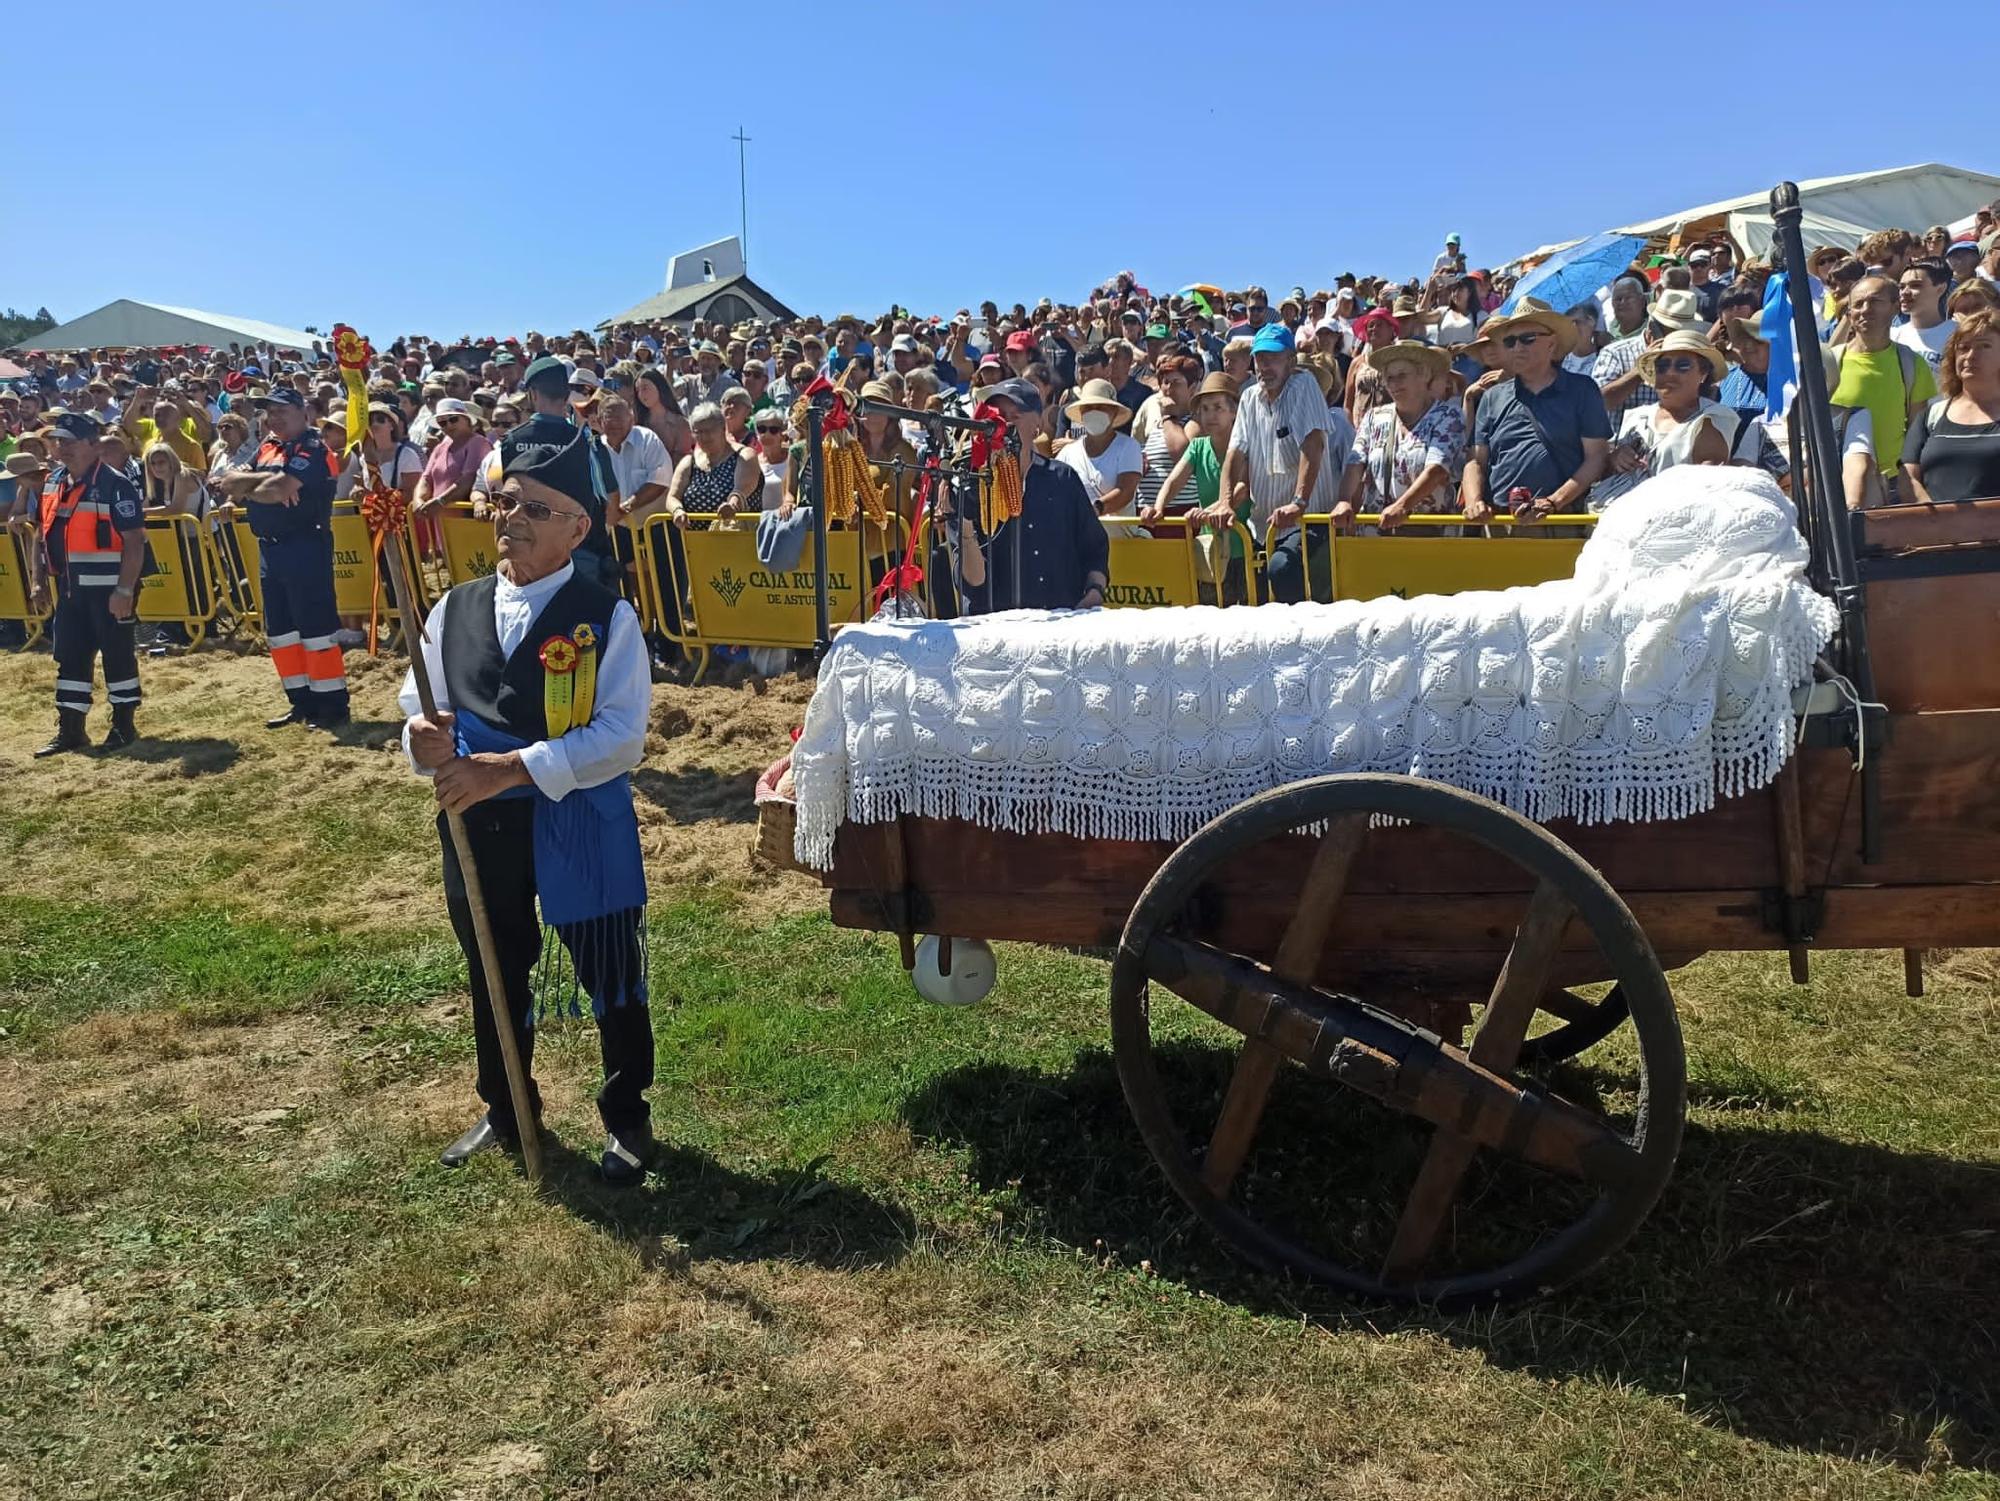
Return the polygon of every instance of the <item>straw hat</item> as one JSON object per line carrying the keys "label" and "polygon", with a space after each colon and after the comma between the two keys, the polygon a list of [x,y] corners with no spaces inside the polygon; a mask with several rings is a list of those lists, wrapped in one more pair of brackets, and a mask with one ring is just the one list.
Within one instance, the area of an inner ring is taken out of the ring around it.
{"label": "straw hat", "polygon": [[1451,356],[1443,349],[1414,340],[1399,340],[1388,345],[1368,350],[1364,358],[1369,367],[1379,372],[1385,372],[1390,364],[1401,362],[1413,363],[1420,367],[1426,380],[1433,380],[1450,365]]}
{"label": "straw hat", "polygon": [[1558,359],[1573,352],[1576,336],[1575,325],[1567,315],[1532,297],[1523,297],[1512,314],[1494,316],[1483,326],[1482,333],[1485,339],[1497,344],[1509,334],[1528,328],[1538,329],[1550,336],[1556,345]]}
{"label": "straw hat", "polygon": [[1690,289],[1668,288],[1661,291],[1648,313],[1649,320],[1673,332],[1704,333],[1711,321],[1701,316],[1697,294]]}
{"label": "straw hat", "polygon": [[1241,392],[1236,380],[1225,372],[1217,371],[1207,375],[1197,390],[1193,403],[1197,408],[1202,398],[1213,395],[1226,397],[1234,405],[1240,401]]}
{"label": "straw hat", "polygon": [[1108,380],[1094,379],[1085,382],[1079,389],[1077,397],[1065,410],[1066,417],[1076,422],[1084,410],[1094,408],[1110,411],[1114,429],[1126,426],[1132,418],[1132,412],[1119,401],[1117,391]]}
{"label": "straw hat", "polygon": [[18,480],[27,477],[48,472],[50,468],[48,461],[30,452],[16,452],[8,456],[5,461],[5,470],[9,476]]}
{"label": "straw hat", "polygon": [[1719,381],[1727,375],[1729,366],[1724,356],[1699,334],[1676,330],[1639,354],[1636,363],[1643,379],[1652,385],[1657,361],[1661,356],[1678,353],[1692,354],[1706,361],[1715,379]]}

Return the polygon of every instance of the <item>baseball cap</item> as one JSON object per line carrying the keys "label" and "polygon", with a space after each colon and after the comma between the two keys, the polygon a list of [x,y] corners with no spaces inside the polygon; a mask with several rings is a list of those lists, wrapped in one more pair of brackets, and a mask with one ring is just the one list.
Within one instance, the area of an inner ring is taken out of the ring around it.
{"label": "baseball cap", "polygon": [[1283,324],[1266,324],[1257,331],[1252,341],[1252,353],[1295,352],[1295,340],[1291,330]]}
{"label": "baseball cap", "polygon": [[890,347],[893,352],[904,352],[915,353],[919,352],[919,346],[916,340],[912,335],[906,333],[897,335],[892,339]]}
{"label": "baseball cap", "polygon": [[544,355],[531,362],[523,374],[522,383],[525,388],[542,390],[545,394],[558,395],[566,391],[570,377],[569,368],[558,356]]}
{"label": "baseball cap", "polygon": [[1018,377],[999,382],[978,393],[978,399],[982,404],[998,399],[1005,399],[1023,413],[1040,413],[1043,409],[1043,404],[1039,391],[1028,381]]}
{"label": "baseball cap", "polygon": [[258,403],[265,406],[282,405],[303,409],[305,405],[304,397],[295,389],[287,385],[273,386],[265,395],[255,398]]}
{"label": "baseball cap", "polygon": [[989,352],[983,356],[978,363],[978,368],[1004,368],[1004,363],[999,354]]}
{"label": "baseball cap", "polygon": [[57,434],[70,439],[94,440],[101,436],[101,424],[86,414],[75,412],[63,412],[52,419],[47,426]]}
{"label": "baseball cap", "polygon": [[1688,255],[1688,261],[1690,265],[1708,263],[1712,257],[1709,250],[1705,248],[1697,248]]}
{"label": "baseball cap", "polygon": [[1977,256],[1979,252],[1979,244],[1971,239],[1962,239],[1950,243],[1945,252],[1946,256],[1962,251]]}
{"label": "baseball cap", "polygon": [[1460,234],[1456,232],[1447,233],[1445,243],[1455,245],[1462,243]]}
{"label": "baseball cap", "polygon": [[1038,347],[1032,331],[1021,329],[1008,334],[1005,343],[1005,349],[1010,352],[1035,352]]}
{"label": "baseball cap", "polygon": [[494,357],[495,366],[504,367],[519,364],[518,358],[511,350],[503,348]]}
{"label": "baseball cap", "polygon": [[1172,333],[1168,325],[1164,323],[1156,323],[1146,326],[1144,337],[1148,340],[1164,340],[1172,337]]}

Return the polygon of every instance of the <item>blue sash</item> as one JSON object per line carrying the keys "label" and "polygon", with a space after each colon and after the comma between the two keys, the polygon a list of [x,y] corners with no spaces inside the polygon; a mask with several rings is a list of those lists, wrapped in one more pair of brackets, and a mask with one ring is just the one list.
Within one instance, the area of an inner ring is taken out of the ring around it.
{"label": "blue sash", "polygon": [[[621,775],[606,783],[577,790],[556,802],[531,784],[507,789],[499,798],[533,798],[533,863],[543,923],[559,937],[575,964],[569,975],[571,1012],[580,1015],[575,994],[579,984],[590,993],[594,1014],[601,1016],[606,1005],[647,1004],[643,918],[647,896],[643,862],[628,775]],[[517,751],[529,744],[463,710],[455,711],[455,741],[460,755]],[[558,971],[545,943],[541,990],[546,990]]]}

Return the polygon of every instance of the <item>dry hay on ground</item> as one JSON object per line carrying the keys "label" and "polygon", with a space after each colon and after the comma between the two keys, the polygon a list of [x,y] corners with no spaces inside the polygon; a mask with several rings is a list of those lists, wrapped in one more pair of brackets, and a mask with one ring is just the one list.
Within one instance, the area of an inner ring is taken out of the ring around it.
{"label": "dry hay on ground", "polygon": [[[341,929],[404,928],[438,922],[441,908],[434,806],[396,749],[403,660],[347,653],[356,724],[336,741],[294,727],[270,732],[262,722],[284,704],[266,655],[225,645],[143,663],[142,745],[115,759],[83,754],[32,760],[52,726],[52,660],[43,652],[0,655],[0,764],[18,791],[0,833],[16,886],[55,900],[129,901],[136,877],[151,904],[219,903],[253,915],[320,921]],[[656,899],[692,888],[723,892],[759,913],[810,905],[817,890],[803,878],[753,863],[755,778],[789,747],[812,684],[789,677],[754,688],[656,686],[645,760],[633,777],[643,845]],[[101,738],[106,718],[101,701],[90,727]]]}

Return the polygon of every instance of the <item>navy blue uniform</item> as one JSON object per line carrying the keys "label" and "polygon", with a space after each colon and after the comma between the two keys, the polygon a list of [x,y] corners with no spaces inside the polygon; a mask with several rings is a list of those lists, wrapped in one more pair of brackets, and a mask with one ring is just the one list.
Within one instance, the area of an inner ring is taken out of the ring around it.
{"label": "navy blue uniform", "polygon": [[247,522],[259,543],[264,626],[273,661],[292,707],[309,720],[345,718],[350,706],[342,653],[333,638],[339,627],[333,572],[334,550],[330,521],[335,482],[324,441],[310,426],[293,440],[266,437],[250,467],[259,473],[284,473],[299,482],[297,502],[292,506],[252,500],[245,505]]}

